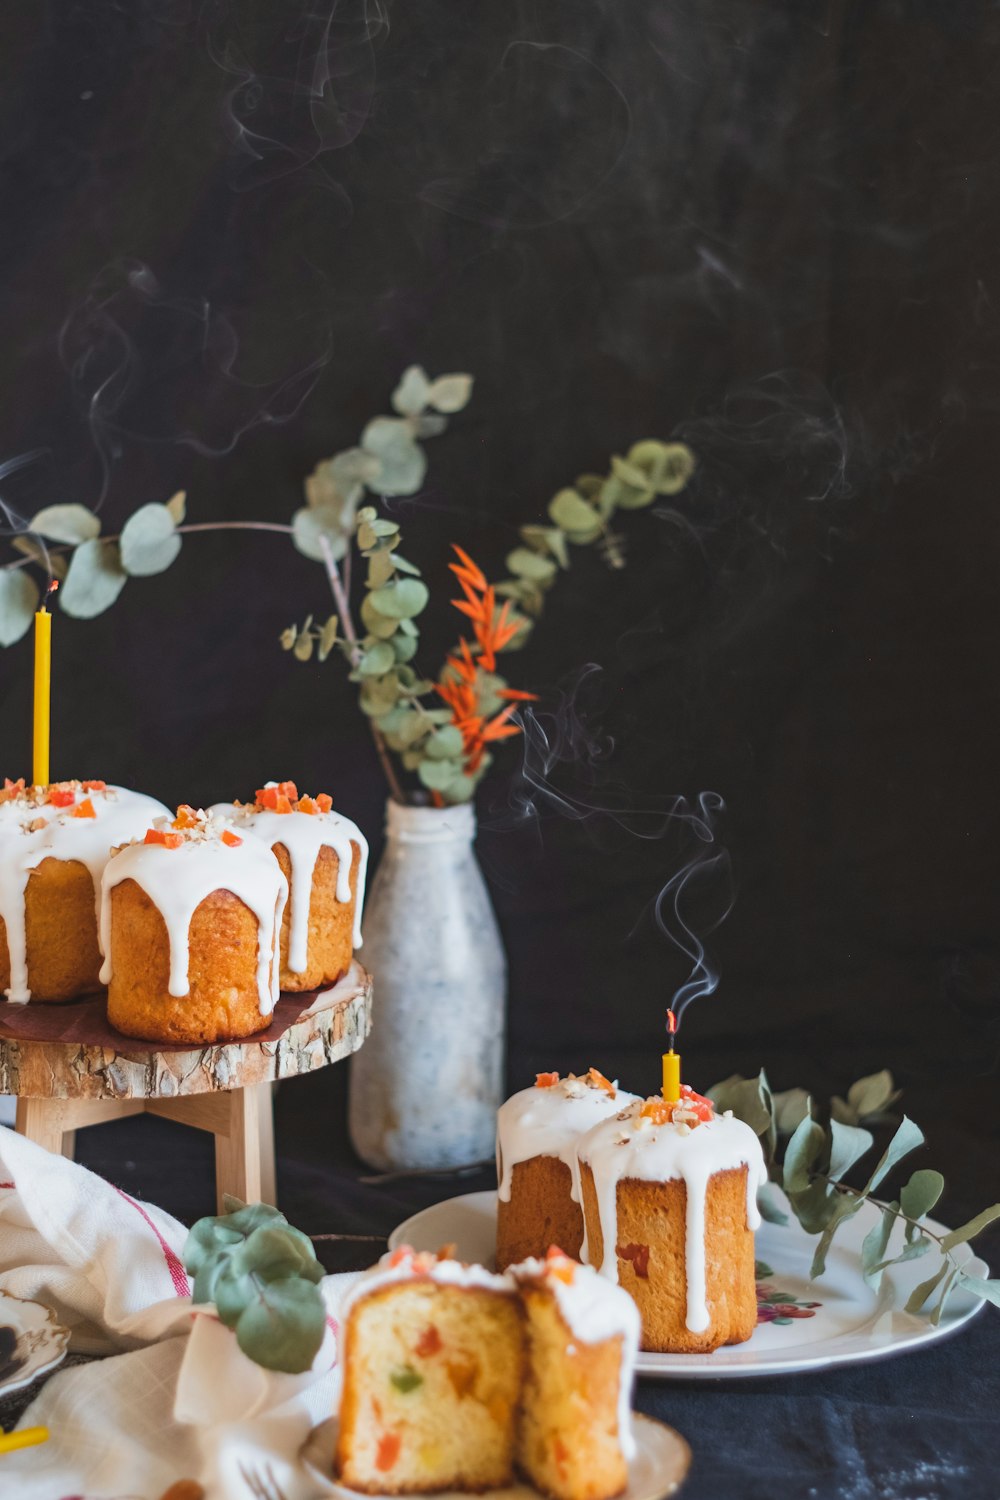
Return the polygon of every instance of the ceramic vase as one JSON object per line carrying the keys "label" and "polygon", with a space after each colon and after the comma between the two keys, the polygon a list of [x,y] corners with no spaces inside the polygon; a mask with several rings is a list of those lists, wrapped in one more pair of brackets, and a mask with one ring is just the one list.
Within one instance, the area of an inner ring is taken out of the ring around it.
{"label": "ceramic vase", "polygon": [[387,803],[386,845],[365,907],[361,959],[374,978],[373,1026],[370,1037],[351,1061],[349,1128],[353,1146],[366,1163],[380,1169],[445,1169],[490,1159],[494,1153],[496,1111],[501,1100],[506,1010],[506,960],[495,916],[473,846],[476,831],[475,810],[468,804],[437,809]]}

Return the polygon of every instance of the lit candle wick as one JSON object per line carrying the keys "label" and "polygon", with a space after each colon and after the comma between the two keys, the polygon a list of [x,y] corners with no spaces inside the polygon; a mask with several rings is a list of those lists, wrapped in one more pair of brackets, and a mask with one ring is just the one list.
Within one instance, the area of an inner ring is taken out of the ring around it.
{"label": "lit candle wick", "polygon": [[680,1099],[680,1075],[681,1059],[675,1048],[677,1020],[672,1008],[667,1010],[668,1051],[662,1055],[662,1096],[667,1103],[677,1103]]}

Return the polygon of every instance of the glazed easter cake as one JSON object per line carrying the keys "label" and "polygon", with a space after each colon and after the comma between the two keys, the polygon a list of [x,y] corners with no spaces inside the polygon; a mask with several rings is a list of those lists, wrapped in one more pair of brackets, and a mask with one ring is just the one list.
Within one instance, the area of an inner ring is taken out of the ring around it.
{"label": "glazed easter cake", "polygon": [[544,1256],[549,1246],[556,1244],[572,1256],[580,1255],[584,1234],[576,1150],[578,1139],[600,1121],[616,1113],[637,1096],[624,1092],[593,1067],[585,1075],[562,1078],[555,1072],[537,1074],[536,1084],[513,1095],[499,1109],[497,1119],[497,1170],[498,1174],[497,1267],[502,1270],[515,1261]]}
{"label": "glazed easter cake", "polygon": [[625,1488],[632,1447],[629,1403],[639,1327],[636,1307],[624,1293],[554,1249],[544,1260],[530,1260],[502,1276],[442,1255],[419,1254],[403,1246],[382,1260],[347,1296],[340,1320],[342,1392],[336,1462],[339,1476],[350,1488],[375,1493],[424,1493],[447,1489],[478,1491],[511,1483],[516,1470],[554,1500],[609,1500]]}
{"label": "glazed easter cake", "polygon": [[747,1341],[756,1325],[754,1231],[760,1224],[755,1198],[767,1175],[760,1143],[752,1129],[728,1112],[717,1116],[711,1103],[684,1086],[676,1104],[657,1096],[636,1102],[595,1126],[578,1141],[578,1156],[585,1225],[585,1257],[606,1278],[620,1283],[633,1297],[642,1315],[642,1349],[663,1352],[708,1352],[722,1345]]}
{"label": "glazed easter cake", "polygon": [[243,836],[224,820],[183,805],[175,818],[156,818],[143,837],[114,851],[102,876],[101,947],[104,958],[100,978],[108,987],[108,1020],[124,1034],[160,1042],[211,1042],[247,1036],[267,1027],[279,994],[279,935],[288,893],[287,879],[268,845],[252,835]]}
{"label": "glazed easter cake", "polygon": [[67,1001],[100,989],[99,929],[101,881],[112,847],[142,834],[156,816],[167,815],[167,809],[150,797],[100,781],[68,781],[29,787],[22,781],[6,781],[0,796],[0,988],[9,1002]]}
{"label": "glazed easter cake", "polygon": [[300,796],[293,782],[268,783],[256,792],[254,803],[214,804],[212,814],[232,821],[236,830],[264,841],[270,847],[289,885],[289,898],[282,916],[280,931],[280,987],[286,991],[307,991],[335,983],[349,969],[353,950],[361,944],[360,926],[368,857],[367,841],[353,822],[333,810],[330,795]]}

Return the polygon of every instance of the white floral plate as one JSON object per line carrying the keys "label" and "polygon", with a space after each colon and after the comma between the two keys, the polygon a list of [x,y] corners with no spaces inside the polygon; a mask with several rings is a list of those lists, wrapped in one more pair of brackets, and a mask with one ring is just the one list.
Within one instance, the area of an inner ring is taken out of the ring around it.
{"label": "white floral plate", "polygon": [[[691,1452],[685,1440],[669,1426],[642,1415],[633,1413],[633,1432],[637,1451],[629,1466],[629,1484],[619,1500],[662,1500],[676,1493],[687,1473],[691,1462]],[[316,1475],[328,1482],[322,1493],[353,1500],[357,1493],[329,1479],[330,1456],[335,1448],[336,1422],[327,1421],[313,1431],[304,1456]],[[524,1483],[505,1488],[487,1491],[481,1500],[538,1500],[538,1492]],[[428,1496],[426,1500],[464,1500],[453,1491]]]}
{"label": "white floral plate", "polygon": [[40,1376],[53,1370],[65,1357],[70,1336],[68,1330],[59,1325],[52,1311],[38,1302],[23,1300],[0,1290],[0,1399],[25,1387]]}
{"label": "white floral plate", "polygon": [[[640,1353],[637,1367],[639,1374],[667,1379],[739,1378],[789,1373],[871,1361],[905,1352],[952,1334],[975,1316],[984,1304],[966,1291],[954,1290],[938,1327],[927,1318],[902,1311],[912,1290],[933,1273],[940,1261],[937,1250],[886,1271],[879,1291],[872,1291],[860,1273],[860,1248],[879,1211],[868,1203],[838,1231],[823,1277],[814,1283],[808,1279],[815,1243],[792,1218],[786,1226],[765,1223],[757,1235],[759,1325],[748,1343],[701,1355]],[[496,1192],[479,1192],[452,1198],[416,1214],[397,1227],[388,1238],[390,1249],[404,1243],[431,1252],[454,1242],[460,1259],[494,1264]],[[974,1274],[987,1275],[986,1266],[963,1244],[954,1254]],[[890,1253],[903,1232],[898,1223],[890,1241]],[[930,1219],[927,1226],[936,1232],[948,1232]]]}

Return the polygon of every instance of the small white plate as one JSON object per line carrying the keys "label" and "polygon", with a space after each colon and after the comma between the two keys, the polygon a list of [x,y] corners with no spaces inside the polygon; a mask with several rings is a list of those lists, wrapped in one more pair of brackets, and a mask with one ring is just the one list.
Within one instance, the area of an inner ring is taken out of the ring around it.
{"label": "small white plate", "polygon": [[60,1364],[65,1357],[70,1336],[68,1330],[59,1325],[52,1311],[38,1302],[20,1299],[0,1290],[0,1399],[25,1387]]}
{"label": "small white plate", "polygon": [[[676,1493],[687,1473],[691,1462],[690,1448],[683,1438],[669,1426],[633,1412],[633,1432],[637,1451],[629,1466],[629,1483],[619,1500],[662,1500]],[[336,1421],[326,1421],[314,1430],[303,1456],[317,1478],[326,1481],[323,1493],[349,1500],[355,1500],[357,1493],[331,1480],[331,1458],[336,1442]],[[538,1492],[525,1483],[506,1488],[487,1491],[481,1500],[538,1500]],[[464,1500],[455,1492],[438,1492],[425,1500]]]}
{"label": "small white plate", "polygon": [[[962,1290],[953,1291],[939,1326],[933,1326],[927,1317],[902,1311],[913,1288],[933,1274],[940,1260],[937,1250],[886,1271],[878,1293],[869,1288],[860,1271],[860,1247],[880,1211],[867,1204],[838,1231],[823,1277],[812,1283],[808,1276],[816,1241],[791,1218],[786,1226],[765,1223],[756,1236],[756,1257],[768,1270],[758,1281],[758,1301],[764,1318],[747,1344],[722,1348],[710,1354],[640,1354],[636,1369],[643,1375],[667,1379],[735,1378],[781,1374],[865,1362],[898,1354],[953,1334],[981,1310],[983,1301]],[[430,1252],[454,1242],[459,1259],[495,1264],[496,1192],[480,1192],[449,1199],[412,1216],[393,1231],[388,1240],[390,1249],[404,1243]],[[972,1274],[987,1275],[986,1266],[964,1244],[954,1253]],[[902,1224],[895,1225],[889,1250],[902,1238]],[[927,1226],[936,1232],[948,1232],[930,1219]]]}

